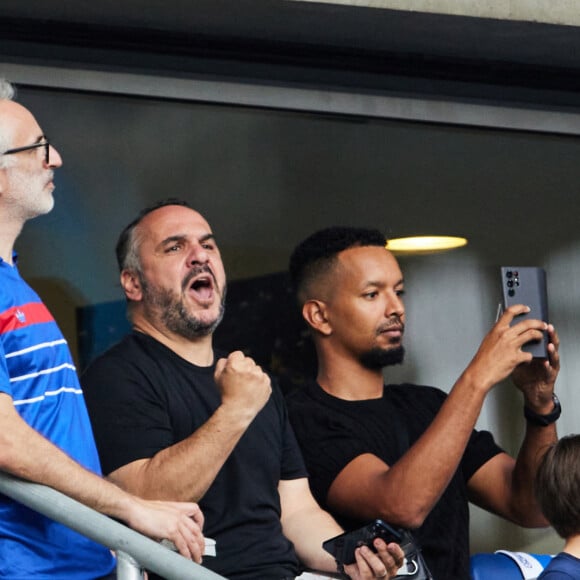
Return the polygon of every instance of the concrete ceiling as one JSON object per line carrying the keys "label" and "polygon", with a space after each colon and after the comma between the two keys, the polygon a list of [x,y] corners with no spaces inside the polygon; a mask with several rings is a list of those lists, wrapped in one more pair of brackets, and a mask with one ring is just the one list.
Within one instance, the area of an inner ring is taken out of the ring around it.
{"label": "concrete ceiling", "polygon": [[30,62],[41,64],[80,62],[96,67],[148,70],[177,75],[193,74],[322,86],[348,86],[366,90],[435,96],[443,95],[468,100],[497,100],[564,108],[580,106],[580,28],[561,24],[455,15],[384,8],[389,2],[340,3],[269,0],[73,0],[1,0],[0,7],[0,59],[5,62]]}

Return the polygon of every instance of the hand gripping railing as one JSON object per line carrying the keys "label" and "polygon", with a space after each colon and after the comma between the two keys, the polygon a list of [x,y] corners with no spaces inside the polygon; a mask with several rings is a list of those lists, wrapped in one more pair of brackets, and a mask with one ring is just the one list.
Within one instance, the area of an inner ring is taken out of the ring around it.
{"label": "hand gripping railing", "polygon": [[49,487],[20,479],[0,471],[0,492],[36,511],[71,528],[97,542],[117,552],[118,559],[117,572],[117,580],[135,580],[141,578],[141,568],[145,568],[170,580],[225,580],[223,577],[185,558],[135,531]]}

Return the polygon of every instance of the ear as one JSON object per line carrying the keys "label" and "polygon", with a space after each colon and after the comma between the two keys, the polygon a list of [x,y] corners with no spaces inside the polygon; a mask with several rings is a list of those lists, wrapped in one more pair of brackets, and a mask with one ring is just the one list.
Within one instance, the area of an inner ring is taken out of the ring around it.
{"label": "ear", "polygon": [[124,290],[127,299],[133,301],[142,301],[142,289],[139,277],[136,273],[128,270],[122,270],[120,277],[120,283]]}
{"label": "ear", "polygon": [[302,306],[302,315],[305,320],[312,329],[326,336],[330,335],[332,331],[327,315],[327,307],[324,301],[316,300],[309,300]]}

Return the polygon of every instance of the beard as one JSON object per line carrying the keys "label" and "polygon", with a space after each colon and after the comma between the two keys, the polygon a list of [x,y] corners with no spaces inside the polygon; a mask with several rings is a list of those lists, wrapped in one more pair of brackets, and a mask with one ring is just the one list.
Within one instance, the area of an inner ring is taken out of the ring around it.
{"label": "beard", "polygon": [[379,370],[385,367],[400,364],[404,361],[405,348],[401,345],[393,348],[386,349],[375,347],[366,352],[361,354],[359,360],[364,367],[373,370]]}
{"label": "beard", "polygon": [[54,208],[54,198],[51,190],[46,190],[47,184],[52,180],[53,172],[37,172],[21,170],[16,167],[10,167],[9,180],[7,193],[5,197],[8,204],[8,212],[11,212],[11,217],[16,217],[25,220],[29,220],[48,213]]}
{"label": "beard", "polygon": [[177,296],[172,290],[154,287],[142,279],[141,281],[145,310],[149,319],[157,320],[168,330],[187,339],[194,339],[212,334],[223,319],[225,308],[226,287],[224,286],[218,313],[215,319],[208,321],[189,313],[182,298]]}

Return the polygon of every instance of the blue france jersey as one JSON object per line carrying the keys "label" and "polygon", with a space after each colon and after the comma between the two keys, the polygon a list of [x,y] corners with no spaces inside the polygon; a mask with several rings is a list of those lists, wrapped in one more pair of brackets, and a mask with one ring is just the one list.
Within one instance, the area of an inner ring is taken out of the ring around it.
{"label": "blue france jersey", "polygon": [[[67,343],[50,313],[38,296],[21,278],[16,267],[8,264],[0,259],[0,391],[11,396],[16,410],[28,424],[86,468],[100,475],[100,466],[89,419],[76,371]],[[22,578],[55,579],[61,578],[87,580],[108,574],[114,566],[114,561],[108,549],[0,494],[0,576],[14,580]]]}

